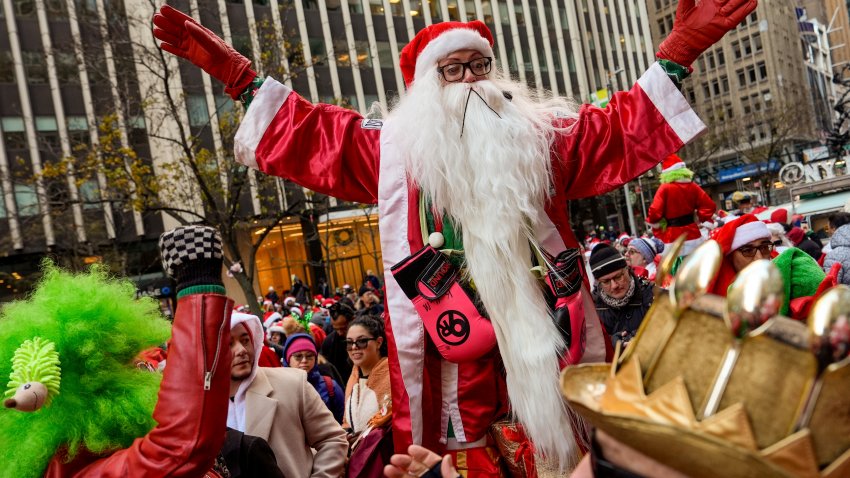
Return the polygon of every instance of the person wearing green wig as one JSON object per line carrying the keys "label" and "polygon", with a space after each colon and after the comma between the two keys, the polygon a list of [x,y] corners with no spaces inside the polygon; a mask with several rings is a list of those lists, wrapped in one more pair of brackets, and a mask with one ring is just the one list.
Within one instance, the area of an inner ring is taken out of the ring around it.
{"label": "person wearing green wig", "polygon": [[[229,318],[233,303],[225,296],[221,276],[222,259],[219,234],[209,227],[187,226],[165,233],[160,242],[165,272],[176,279],[178,300],[173,325],[161,316],[157,303],[151,298],[136,299],[136,288],[130,281],[112,279],[101,266],[79,274],[66,272],[45,261],[43,278],[29,299],[5,305],[0,318],[0,378],[7,378],[4,407],[0,409],[0,478],[129,477],[156,476],[183,477],[218,476],[212,469],[224,441],[230,381]],[[162,376],[137,365],[140,352],[165,342],[170,337],[167,365]]]}
{"label": "person wearing green wig", "polygon": [[779,314],[801,320],[806,320],[804,312],[806,308],[800,306],[807,298],[815,296],[826,275],[823,270],[809,254],[797,248],[792,247],[787,249],[772,260],[782,274],[785,288],[784,301]]}

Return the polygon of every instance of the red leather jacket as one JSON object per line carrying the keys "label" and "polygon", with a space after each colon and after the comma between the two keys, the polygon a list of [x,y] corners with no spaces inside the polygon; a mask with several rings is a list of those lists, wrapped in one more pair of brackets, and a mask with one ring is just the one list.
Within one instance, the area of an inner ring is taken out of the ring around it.
{"label": "red leather jacket", "polygon": [[230,318],[233,302],[223,295],[211,294],[187,295],[179,300],[173,326],[168,359],[153,415],[158,425],[146,435],[135,440],[130,447],[105,456],[82,452],[67,464],[63,452],[58,452],[51,461],[45,474],[48,478],[85,477],[201,477],[211,469],[225,439],[230,379],[229,372],[231,361],[229,345]]}

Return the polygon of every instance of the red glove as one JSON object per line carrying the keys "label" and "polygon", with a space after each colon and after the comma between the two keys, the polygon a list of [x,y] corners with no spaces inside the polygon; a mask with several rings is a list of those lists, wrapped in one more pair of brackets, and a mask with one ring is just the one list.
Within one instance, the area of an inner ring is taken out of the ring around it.
{"label": "red glove", "polygon": [[246,90],[257,75],[250,67],[251,62],[208,29],[202,26],[189,16],[167,5],[163,5],[153,18],[154,26],[153,35],[162,41],[160,47],[165,51],[189,60],[213,77],[226,85],[225,92],[235,100]]}
{"label": "red glove", "polygon": [[667,59],[680,65],[689,67],[701,53],[720,40],[725,33],[737,27],[757,6],[757,0],[700,0],[698,4],[691,0],[680,0],[675,17],[673,29],[668,37],[662,42],[656,55],[660,59]]}

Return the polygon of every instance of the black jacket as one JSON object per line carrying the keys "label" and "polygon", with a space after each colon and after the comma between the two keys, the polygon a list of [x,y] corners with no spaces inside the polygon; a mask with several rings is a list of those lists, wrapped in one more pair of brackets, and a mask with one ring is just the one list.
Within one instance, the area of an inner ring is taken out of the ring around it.
{"label": "black jacket", "polygon": [[599,285],[594,288],[593,296],[597,312],[607,332],[611,337],[613,345],[619,340],[629,341],[634,337],[646,313],[652,304],[654,296],[652,283],[642,278],[638,278],[633,276],[636,282],[634,293],[626,305],[620,308],[614,308],[607,305],[599,295]]}
{"label": "black jacket", "polygon": [[820,259],[822,252],[822,248],[810,238],[806,237],[799,243],[796,247],[802,250],[812,257],[817,261]]}
{"label": "black jacket", "polygon": [[262,438],[245,434],[236,430],[228,428],[225,441],[221,453],[232,478],[283,478],[283,474],[277,464],[275,456],[267,441]]}
{"label": "black jacket", "polygon": [[353,366],[349,359],[345,344],[345,337],[339,335],[334,331],[326,337],[323,343],[321,352],[325,359],[335,367],[338,372],[344,379],[340,384],[346,384],[349,377],[350,377]]}

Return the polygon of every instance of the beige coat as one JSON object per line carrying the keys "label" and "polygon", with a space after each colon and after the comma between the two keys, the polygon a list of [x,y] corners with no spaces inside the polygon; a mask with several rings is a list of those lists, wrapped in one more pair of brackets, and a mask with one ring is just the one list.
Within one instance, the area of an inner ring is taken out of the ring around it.
{"label": "beige coat", "polygon": [[344,431],[336,421],[312,385],[307,382],[306,373],[299,369],[285,368],[267,368],[261,367],[246,393],[245,410],[245,434],[261,437],[267,440],[276,457],[278,465],[286,478],[337,478],[342,474],[348,446]]}

